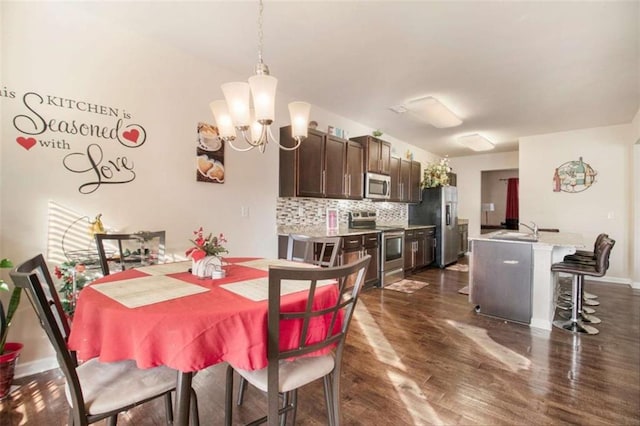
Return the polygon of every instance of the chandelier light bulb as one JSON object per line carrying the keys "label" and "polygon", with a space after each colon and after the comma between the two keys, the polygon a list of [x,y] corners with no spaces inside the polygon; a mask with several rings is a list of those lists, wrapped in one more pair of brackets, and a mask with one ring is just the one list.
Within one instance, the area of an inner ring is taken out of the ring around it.
{"label": "chandelier light bulb", "polygon": [[232,119],[228,112],[227,107],[227,103],[223,100],[218,100],[210,103],[210,108],[217,124],[220,137],[225,138],[235,138],[236,134]]}
{"label": "chandelier light bulb", "polygon": [[256,120],[260,122],[264,121],[269,123],[274,120],[275,112],[275,96],[277,84],[277,78],[267,75],[254,75],[248,79],[249,84],[253,98],[253,103],[255,110],[255,114]]}
{"label": "chandelier light bulb", "polygon": [[250,88],[248,83],[244,82],[232,82],[223,84],[221,88],[225,97],[230,115],[233,122],[236,127],[250,126]]}
{"label": "chandelier light bulb", "polygon": [[297,138],[305,138],[308,134],[308,124],[311,104],[304,102],[298,102],[290,102],[287,108],[289,108],[292,131],[292,137]]}

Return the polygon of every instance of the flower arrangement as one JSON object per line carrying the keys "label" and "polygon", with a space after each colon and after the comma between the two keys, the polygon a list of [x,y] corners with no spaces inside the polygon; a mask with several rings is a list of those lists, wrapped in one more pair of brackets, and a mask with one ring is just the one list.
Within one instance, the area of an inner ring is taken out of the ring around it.
{"label": "flower arrangement", "polygon": [[228,242],[221,232],[218,236],[214,236],[210,233],[205,239],[204,236],[203,229],[201,226],[198,230],[193,231],[194,239],[190,240],[195,246],[190,248],[184,254],[197,261],[202,259],[207,256],[219,256],[224,253],[228,253],[228,251],[222,244]]}
{"label": "flower arrangement", "polygon": [[62,284],[59,289],[62,296],[61,302],[64,312],[71,317],[74,315],[76,300],[78,292],[87,284],[93,280],[85,274],[86,268],[84,264],[73,261],[62,262],[61,266],[56,266],[54,270],[54,274],[58,279],[62,280]]}
{"label": "flower arrangement", "polygon": [[435,163],[429,163],[423,173],[423,180],[421,183],[421,188],[429,188],[449,185],[449,178],[448,174],[452,170],[449,164],[449,159],[446,157]]}

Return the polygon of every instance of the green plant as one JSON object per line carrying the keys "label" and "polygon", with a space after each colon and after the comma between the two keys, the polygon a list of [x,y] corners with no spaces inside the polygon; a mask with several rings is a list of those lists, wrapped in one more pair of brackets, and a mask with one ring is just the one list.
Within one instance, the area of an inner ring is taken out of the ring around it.
{"label": "green plant", "polygon": [[[6,311],[4,306],[0,301],[0,354],[4,354],[5,345],[9,329],[14,315],[18,307],[20,301],[22,288],[14,287]],[[4,269],[14,267],[10,260],[3,258],[0,262],[0,268]],[[9,291],[8,284],[0,278],[0,290]]]}

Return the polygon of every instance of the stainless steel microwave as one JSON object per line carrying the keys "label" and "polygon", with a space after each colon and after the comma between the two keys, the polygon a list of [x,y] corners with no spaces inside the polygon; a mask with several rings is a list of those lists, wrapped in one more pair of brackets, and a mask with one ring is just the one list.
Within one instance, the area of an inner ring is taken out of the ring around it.
{"label": "stainless steel microwave", "polygon": [[374,199],[390,199],[390,189],[391,187],[390,176],[382,175],[374,173],[367,173],[365,181],[365,198]]}

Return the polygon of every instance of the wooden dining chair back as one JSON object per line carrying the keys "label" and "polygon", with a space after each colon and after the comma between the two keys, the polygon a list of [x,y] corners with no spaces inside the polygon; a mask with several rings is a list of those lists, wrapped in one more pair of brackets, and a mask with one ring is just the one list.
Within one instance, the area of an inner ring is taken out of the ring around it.
{"label": "wooden dining chair back", "polygon": [[[279,425],[281,415],[284,424],[288,412],[293,412],[293,424],[295,424],[295,412],[297,400],[297,389],[320,378],[323,380],[329,425],[338,425],[340,420],[340,369],[345,340],[353,313],[364,281],[365,272],[372,256],[367,255],[351,264],[329,268],[273,267],[269,268],[269,276],[267,368],[251,371],[234,368],[238,373],[252,385],[267,393],[268,415],[252,424],[266,420],[269,426]],[[288,286],[295,281],[308,283],[308,291],[305,303],[301,303],[295,308],[282,305],[281,290],[284,284]],[[232,414],[233,368],[230,364],[227,373],[225,424],[231,425]],[[334,303],[322,304],[315,300],[323,285],[336,285],[337,296]],[[283,328],[299,331],[295,339],[281,340],[281,332]],[[325,334],[318,335],[319,324],[324,324]],[[280,409],[279,394],[284,394],[284,406]]]}
{"label": "wooden dining chair back", "polygon": [[[117,414],[149,400],[164,396],[166,405],[166,413],[169,421],[173,421],[171,393],[176,387],[177,371],[164,367],[157,367],[143,370],[136,367],[135,362],[130,360],[111,363],[101,363],[95,358],[77,365],[74,355],[67,347],[68,327],[61,326],[61,322],[57,318],[61,310],[52,299],[49,290],[55,287],[43,256],[39,255],[23,263],[11,272],[10,276],[15,286],[21,288],[31,303],[40,322],[56,353],[59,366],[66,380],[65,395],[70,406],[69,425],[85,425],[108,418],[110,426],[117,423]],[[197,426],[198,420],[196,393],[192,392],[193,404],[191,408],[191,414]]]}
{"label": "wooden dining chair back", "polygon": [[164,231],[156,231],[152,232],[143,232],[131,234],[95,234],[96,245],[103,275],[108,275],[113,272],[117,272],[151,263],[158,263],[164,261],[166,232]]}
{"label": "wooden dining chair back", "polygon": [[341,237],[310,237],[302,235],[290,234],[288,239],[287,254],[287,259],[290,260],[303,262],[325,267],[332,267],[337,265],[338,256],[340,249]]}

